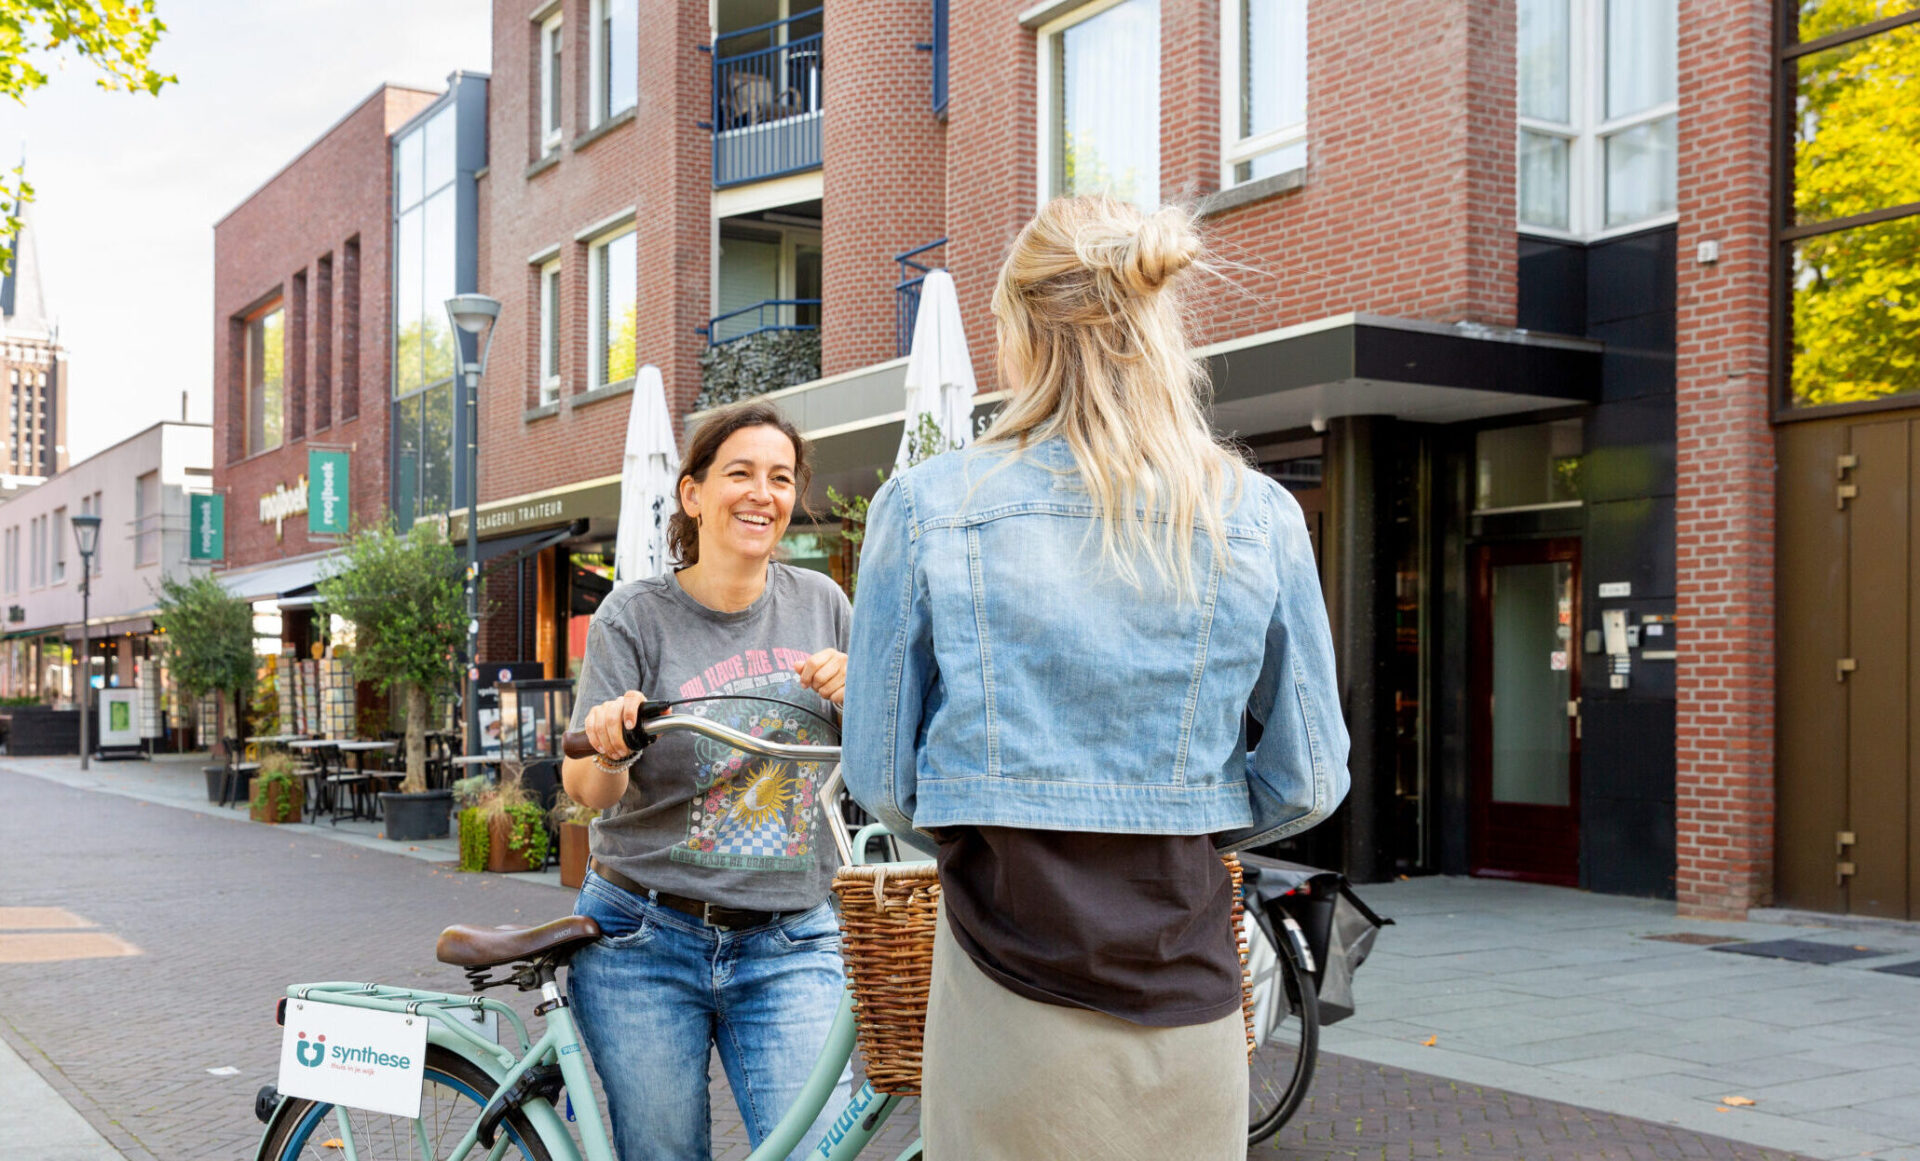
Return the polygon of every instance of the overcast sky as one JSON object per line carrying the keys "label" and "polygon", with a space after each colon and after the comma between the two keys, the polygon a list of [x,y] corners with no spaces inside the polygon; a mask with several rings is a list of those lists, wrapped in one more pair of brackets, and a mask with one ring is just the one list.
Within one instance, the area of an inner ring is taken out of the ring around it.
{"label": "overcast sky", "polygon": [[24,142],[45,292],[70,358],[69,454],[75,463],[160,419],[179,418],[182,391],[189,393],[189,418],[211,420],[213,224],[384,81],[439,88],[454,69],[489,71],[489,4],[480,0],[159,0],[157,10],[169,27],[154,57],[155,66],[180,78],[156,97],[104,93],[93,85],[91,67],[70,64],[22,107],[0,104],[0,153],[8,162]]}

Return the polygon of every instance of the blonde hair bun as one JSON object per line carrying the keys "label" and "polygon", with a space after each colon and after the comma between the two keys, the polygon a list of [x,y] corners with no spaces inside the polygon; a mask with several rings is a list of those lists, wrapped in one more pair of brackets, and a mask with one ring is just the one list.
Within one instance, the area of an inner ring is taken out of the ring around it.
{"label": "blonde hair bun", "polygon": [[1189,214],[1179,208],[1167,207],[1146,216],[1135,230],[1131,245],[1126,248],[1120,272],[1125,284],[1136,293],[1147,294],[1157,291],[1169,280],[1196,261],[1202,252],[1202,245]]}

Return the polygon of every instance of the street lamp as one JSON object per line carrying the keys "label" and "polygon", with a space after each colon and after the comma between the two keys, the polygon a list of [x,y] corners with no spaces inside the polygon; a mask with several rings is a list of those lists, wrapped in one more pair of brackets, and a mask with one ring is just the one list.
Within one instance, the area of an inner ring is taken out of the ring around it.
{"label": "street lamp", "polygon": [[89,769],[90,743],[91,683],[90,631],[89,627],[91,560],[97,549],[101,517],[96,514],[79,514],[71,518],[76,545],[82,563],[81,592],[83,603],[81,650],[81,679],[82,703],[79,735],[82,770]]}
{"label": "street lamp", "polygon": [[[467,625],[467,667],[464,691],[466,754],[475,756],[480,750],[477,696],[478,676],[477,649],[478,631],[477,478],[477,390],[487,362],[494,326],[501,309],[500,301],[482,294],[458,294],[446,300],[446,310],[456,333],[456,348],[462,361],[464,388],[464,419],[467,555],[465,578]],[[468,346],[460,334],[472,336],[472,350],[478,357],[473,361],[466,361]]]}

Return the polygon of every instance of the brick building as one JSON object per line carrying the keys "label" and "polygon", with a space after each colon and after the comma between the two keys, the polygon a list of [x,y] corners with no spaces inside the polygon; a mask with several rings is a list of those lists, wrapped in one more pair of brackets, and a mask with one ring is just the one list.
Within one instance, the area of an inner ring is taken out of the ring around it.
{"label": "brick building", "polygon": [[225,498],[223,579],[236,594],[257,601],[267,617],[287,601],[289,642],[303,653],[311,637],[305,614],[321,562],[339,537],[310,535],[307,498],[311,453],[346,452],[350,511],[357,522],[383,519],[389,508],[392,353],[394,136],[443,97],[433,92],[382,85],[215,225],[214,491]]}
{"label": "brick building", "polygon": [[11,249],[9,270],[0,281],[0,365],[8,407],[6,428],[0,430],[0,474],[23,477],[49,477],[68,467],[66,442],[68,386],[68,359],[43,293],[36,236],[30,208],[24,209]]}
{"label": "brick building", "polygon": [[[1918,386],[1909,293],[1920,186],[1869,160],[1903,124],[1886,86],[1920,30],[1919,17],[1761,1],[1604,4],[1596,0],[1408,0],[1383,21],[1371,7],[1299,0],[834,0],[802,11],[786,0],[558,0],[535,10],[495,3],[487,168],[479,181],[479,287],[504,303],[481,396],[479,524],[491,563],[482,662],[535,661],[556,677],[571,669],[612,548],[621,442],[636,368],[658,366],[677,422],[745,390],[765,390],[815,440],[816,490],[869,491],[901,440],[905,348],[915,274],[942,265],[955,277],[981,383],[976,422],[998,403],[987,301],[1008,241],[1047,196],[1089,190],[1198,205],[1222,261],[1195,310],[1219,426],[1303,502],[1321,557],[1354,746],[1354,791],[1335,822],[1296,843],[1297,853],[1364,877],[1433,872],[1500,875],[1674,899],[1697,914],[1738,914],[1758,904],[1911,916],[1920,908],[1920,800],[1910,759],[1874,724],[1913,705],[1906,554],[1880,551],[1910,537],[1906,396]],[[831,525],[794,528],[794,559],[832,568]]]}

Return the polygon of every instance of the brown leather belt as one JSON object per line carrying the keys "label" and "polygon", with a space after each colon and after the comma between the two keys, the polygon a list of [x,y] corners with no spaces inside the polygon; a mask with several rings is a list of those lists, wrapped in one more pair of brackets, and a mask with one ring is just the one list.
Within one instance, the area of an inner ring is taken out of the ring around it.
{"label": "brown leather belt", "polygon": [[691,898],[649,888],[614,870],[595,858],[590,864],[597,875],[616,887],[657,904],[698,919],[708,926],[723,929],[741,929],[765,926],[777,921],[784,912],[754,910],[726,907]]}

